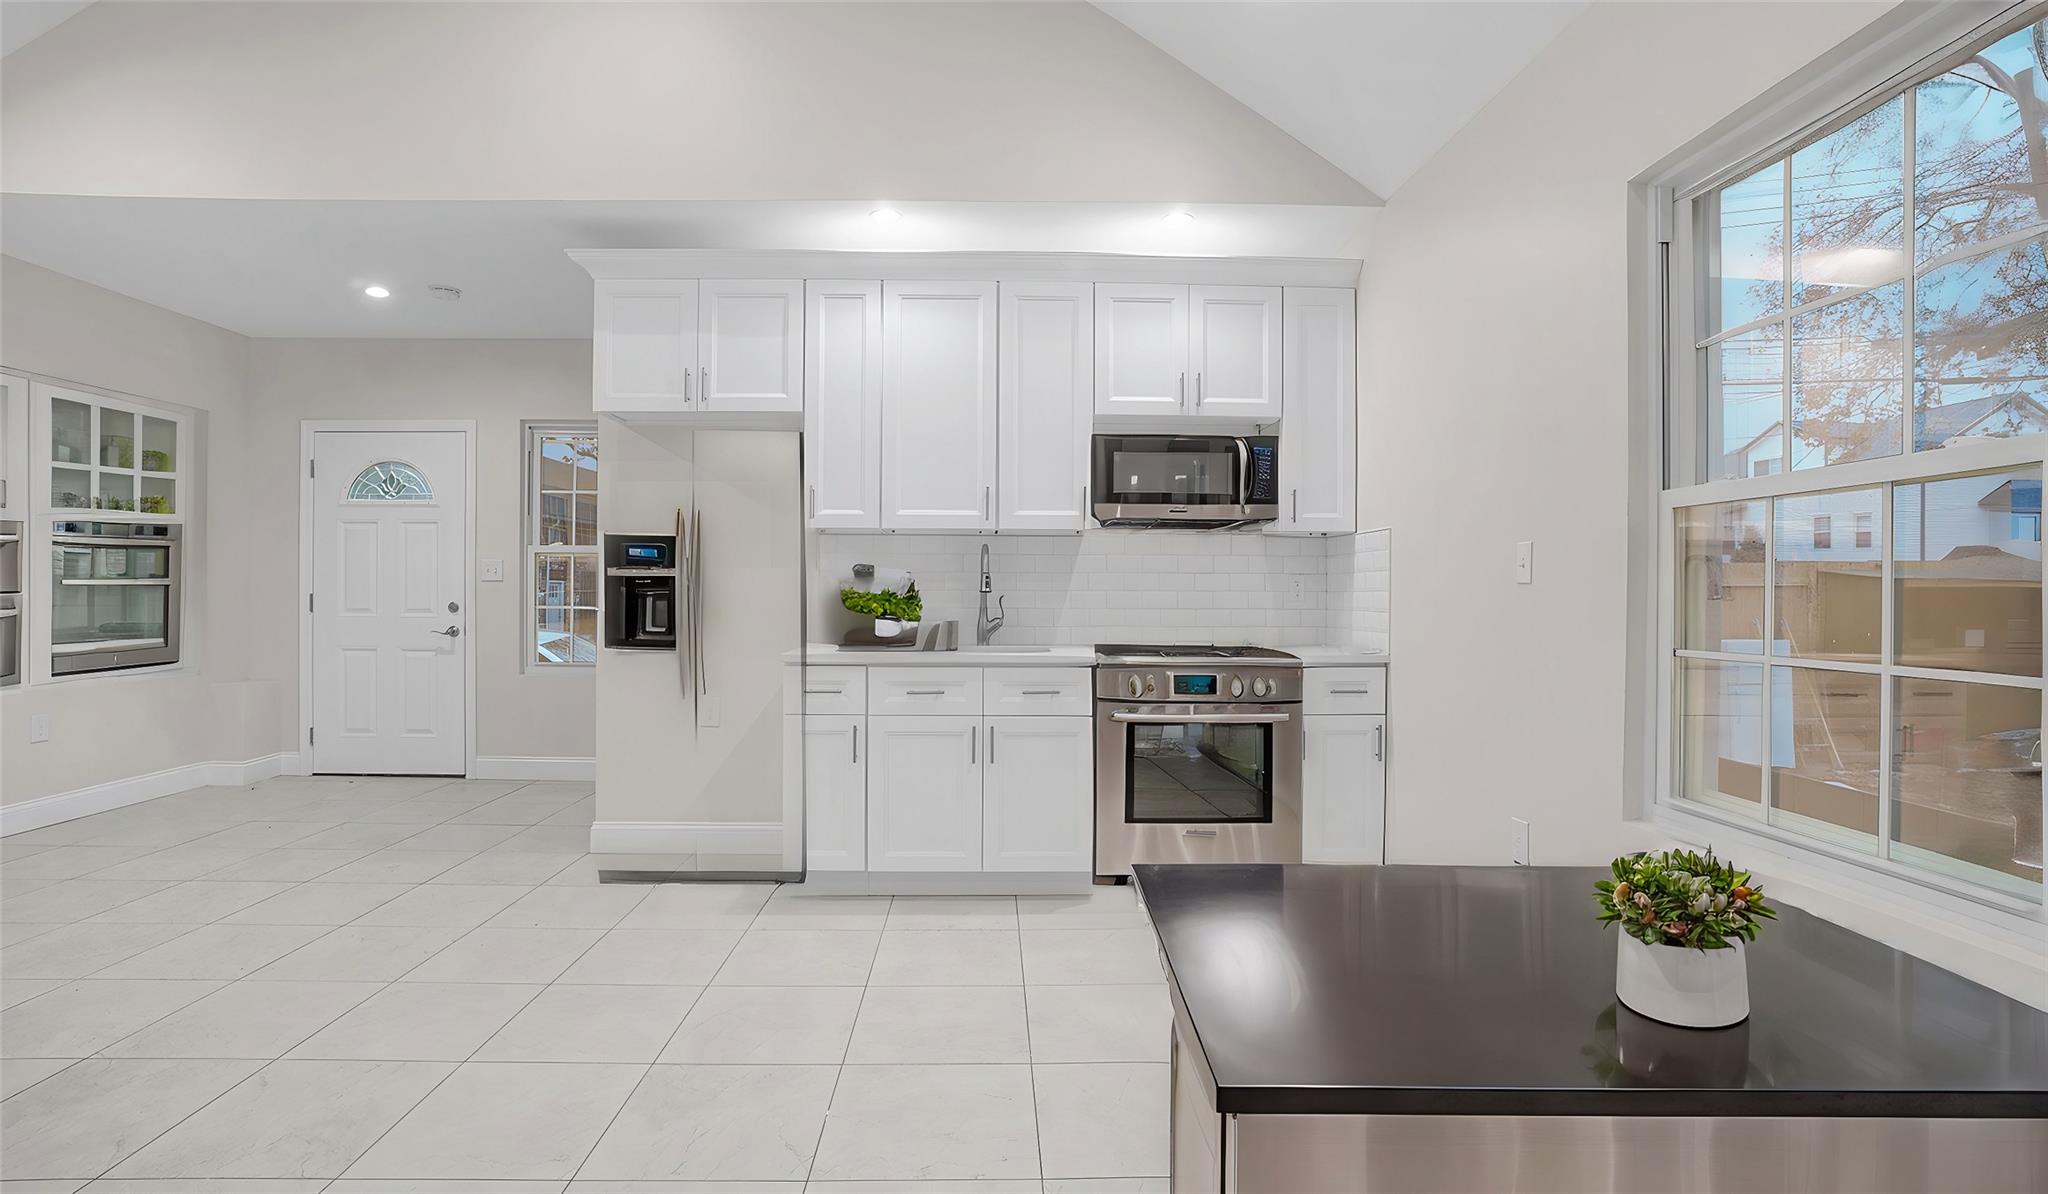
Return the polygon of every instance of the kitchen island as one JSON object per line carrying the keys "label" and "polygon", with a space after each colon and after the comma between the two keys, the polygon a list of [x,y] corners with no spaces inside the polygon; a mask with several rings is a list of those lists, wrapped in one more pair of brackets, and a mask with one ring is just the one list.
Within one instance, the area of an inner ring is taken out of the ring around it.
{"label": "kitchen island", "polygon": [[1135,875],[1159,937],[1173,997],[1172,1189],[1177,1192],[1478,1191],[2035,1191],[2048,1189],[2048,1016],[1949,972],[1787,906],[1749,953],[1752,1017],[1733,1029],[1673,1029],[1617,1006],[1613,991],[1616,933],[1594,920],[1595,868],[1242,865],[1137,866]]}

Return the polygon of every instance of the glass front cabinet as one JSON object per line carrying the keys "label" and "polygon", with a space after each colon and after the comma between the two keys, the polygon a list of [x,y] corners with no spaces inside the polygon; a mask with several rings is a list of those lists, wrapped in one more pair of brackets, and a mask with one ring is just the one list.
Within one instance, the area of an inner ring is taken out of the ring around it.
{"label": "glass front cabinet", "polygon": [[30,677],[39,680],[176,663],[179,658],[182,574],[179,548],[194,480],[191,417],[178,409],[37,381],[31,387],[29,499],[35,536],[34,568],[26,583],[34,608]]}

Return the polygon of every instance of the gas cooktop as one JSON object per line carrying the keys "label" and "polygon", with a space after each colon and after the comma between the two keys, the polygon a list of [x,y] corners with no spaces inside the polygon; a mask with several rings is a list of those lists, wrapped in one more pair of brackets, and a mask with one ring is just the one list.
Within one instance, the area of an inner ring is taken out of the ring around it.
{"label": "gas cooktop", "polygon": [[1096,644],[1097,663],[1108,664],[1126,664],[1169,663],[1206,660],[1231,660],[1279,666],[1299,663],[1298,658],[1284,651],[1253,646],[1189,645]]}

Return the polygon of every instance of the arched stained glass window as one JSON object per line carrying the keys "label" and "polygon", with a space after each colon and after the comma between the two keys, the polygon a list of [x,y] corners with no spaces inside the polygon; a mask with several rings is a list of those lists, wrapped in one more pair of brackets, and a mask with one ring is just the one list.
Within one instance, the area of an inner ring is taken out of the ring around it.
{"label": "arched stained glass window", "polygon": [[387,460],[374,463],[360,472],[348,488],[348,501],[430,501],[433,497],[432,487],[425,477],[408,463]]}

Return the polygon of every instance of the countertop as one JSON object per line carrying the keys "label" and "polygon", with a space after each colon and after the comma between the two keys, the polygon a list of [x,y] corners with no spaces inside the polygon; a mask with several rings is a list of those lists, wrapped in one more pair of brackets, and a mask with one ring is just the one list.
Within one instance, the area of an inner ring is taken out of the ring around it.
{"label": "countertop", "polygon": [[1299,658],[1305,666],[1383,666],[1389,664],[1389,655],[1384,652],[1375,652],[1353,647],[1296,647],[1281,648]]}
{"label": "countertop", "polygon": [[863,666],[1092,667],[1096,661],[1093,646],[1057,647],[1031,649],[965,646],[956,651],[924,651],[915,647],[870,649],[849,648],[828,644],[810,644],[801,652],[793,650],[784,654],[785,662],[804,662],[813,666]]}
{"label": "countertop", "polygon": [[1617,1006],[1613,989],[1617,932],[1596,922],[1593,889],[1602,868],[1145,864],[1134,869],[1166,958],[1176,1007],[1223,1113],[1264,1114],[2048,1117],[2048,1015],[1918,959],[1785,905],[1748,952],[1752,1017],[1720,1031],[1671,1028]]}

